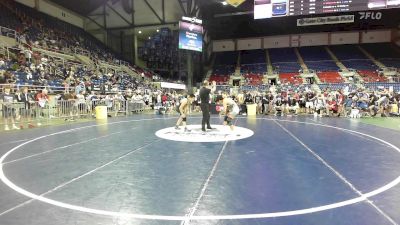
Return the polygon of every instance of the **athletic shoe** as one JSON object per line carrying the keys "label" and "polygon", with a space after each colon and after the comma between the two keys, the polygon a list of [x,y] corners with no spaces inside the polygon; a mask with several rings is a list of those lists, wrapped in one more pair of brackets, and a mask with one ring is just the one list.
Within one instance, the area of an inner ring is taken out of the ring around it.
{"label": "athletic shoe", "polygon": [[8,131],[10,130],[10,129],[8,125],[5,125],[5,129],[3,130]]}
{"label": "athletic shoe", "polygon": [[35,126],[31,124],[28,124],[29,129],[30,128],[34,128]]}
{"label": "athletic shoe", "polygon": [[21,129],[24,129],[24,126],[22,125],[21,124],[19,128]]}
{"label": "athletic shoe", "polygon": [[13,124],[12,127],[12,129],[19,130],[20,128]]}
{"label": "athletic shoe", "polygon": [[186,127],[184,128],[184,132],[191,132],[191,130]]}
{"label": "athletic shoe", "polygon": [[216,129],[217,128],[207,127],[207,129],[212,130]]}
{"label": "athletic shoe", "polygon": [[179,126],[175,126],[175,130],[180,130],[180,127]]}

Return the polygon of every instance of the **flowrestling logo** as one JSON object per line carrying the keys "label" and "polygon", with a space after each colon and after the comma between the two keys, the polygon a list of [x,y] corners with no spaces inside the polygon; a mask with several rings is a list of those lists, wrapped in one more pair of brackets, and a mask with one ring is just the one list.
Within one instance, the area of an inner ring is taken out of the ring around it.
{"label": "flowrestling logo", "polygon": [[187,127],[189,131],[186,131],[182,128],[176,131],[175,127],[171,127],[160,130],[155,133],[159,138],[175,141],[186,142],[221,142],[238,140],[248,138],[250,137],[255,133],[251,130],[246,128],[240,127],[235,127],[233,131],[227,126],[217,125],[212,125],[213,129],[206,132],[202,132],[201,126],[197,125],[189,125]]}
{"label": "flowrestling logo", "polygon": [[368,19],[375,20],[381,20],[382,18],[382,13],[380,12],[371,12],[367,11],[369,12],[359,12],[360,18],[360,20],[370,20]]}

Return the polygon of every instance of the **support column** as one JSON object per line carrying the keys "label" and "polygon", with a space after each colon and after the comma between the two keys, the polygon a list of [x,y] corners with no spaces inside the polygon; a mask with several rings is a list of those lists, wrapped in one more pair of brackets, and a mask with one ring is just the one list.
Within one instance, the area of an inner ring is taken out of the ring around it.
{"label": "support column", "polygon": [[35,0],[34,3],[34,7],[38,12],[39,10],[39,6],[40,8],[39,4],[39,0]]}
{"label": "support column", "polygon": [[124,31],[121,31],[120,34],[120,51],[122,56],[125,57],[124,46]]}
{"label": "support column", "polygon": [[106,8],[106,4],[104,4],[103,7],[103,24],[105,29],[104,32],[104,42],[106,46],[110,46],[108,44],[108,38],[107,23],[107,17]]}
{"label": "support column", "polygon": [[192,52],[188,51],[187,54],[187,88],[190,94],[192,92],[193,82],[193,59]]}
{"label": "support column", "polygon": [[137,41],[137,37],[136,33],[134,33],[133,38],[133,52],[132,50],[133,58],[133,63],[136,64],[137,64],[138,60],[138,55],[137,51],[138,51],[137,45],[138,47]]}

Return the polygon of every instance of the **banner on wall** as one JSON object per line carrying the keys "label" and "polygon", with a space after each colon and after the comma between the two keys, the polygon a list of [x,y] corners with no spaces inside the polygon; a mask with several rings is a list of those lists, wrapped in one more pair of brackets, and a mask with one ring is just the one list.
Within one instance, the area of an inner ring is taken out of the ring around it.
{"label": "banner on wall", "polygon": [[350,23],[354,23],[354,15],[343,15],[339,16],[333,16],[321,17],[305,18],[297,19],[297,26],[307,26],[320,25],[335,24]]}
{"label": "banner on wall", "polygon": [[186,89],[186,85],[182,84],[171,83],[165,82],[161,82],[161,88],[176,89],[180,90],[184,90]]}

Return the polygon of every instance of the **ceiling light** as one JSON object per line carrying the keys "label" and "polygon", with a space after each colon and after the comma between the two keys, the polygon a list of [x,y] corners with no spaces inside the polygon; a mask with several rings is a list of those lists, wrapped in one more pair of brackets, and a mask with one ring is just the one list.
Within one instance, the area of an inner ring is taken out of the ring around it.
{"label": "ceiling light", "polygon": [[161,30],[157,29],[157,33],[158,32]]}
{"label": "ceiling light", "polygon": [[141,34],[143,32],[139,30],[138,33]]}
{"label": "ceiling light", "polygon": [[148,37],[149,41],[151,38],[152,37]]}
{"label": "ceiling light", "polygon": [[228,3],[225,1],[222,2],[223,5],[227,5]]}

